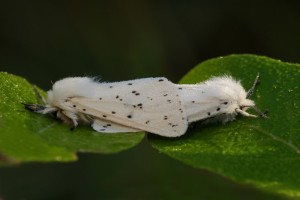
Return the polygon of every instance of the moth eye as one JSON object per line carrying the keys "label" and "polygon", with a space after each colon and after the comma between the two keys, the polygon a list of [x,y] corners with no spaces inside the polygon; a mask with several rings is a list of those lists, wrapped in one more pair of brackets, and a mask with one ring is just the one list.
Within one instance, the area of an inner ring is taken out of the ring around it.
{"label": "moth eye", "polygon": [[241,110],[242,110],[247,107],[245,106],[243,106],[243,105],[238,108]]}

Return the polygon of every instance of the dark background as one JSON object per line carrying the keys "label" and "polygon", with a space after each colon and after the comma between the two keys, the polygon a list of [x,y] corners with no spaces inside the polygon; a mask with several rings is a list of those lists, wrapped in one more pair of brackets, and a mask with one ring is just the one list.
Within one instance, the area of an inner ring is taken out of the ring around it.
{"label": "dark background", "polygon": [[[300,62],[300,7],[296,1],[218,1],[214,0],[190,1],[120,1],[0,1],[0,70],[22,76],[46,90],[58,79],[68,76],[99,76],[105,81],[114,81],[154,76],[164,76],[175,82],[196,65],[207,59],[235,53],[249,53],[263,55],[290,62]],[[160,154],[151,148],[148,142],[144,142],[134,148],[116,155],[79,155],[79,162],[66,164],[27,164],[11,168],[0,168],[0,195],[7,199],[85,199],[89,198],[108,199],[152,199],[156,197],[163,199],[186,199],[248,198],[259,197],[264,199],[271,196],[245,186],[238,185],[221,177],[208,172],[191,168]]]}

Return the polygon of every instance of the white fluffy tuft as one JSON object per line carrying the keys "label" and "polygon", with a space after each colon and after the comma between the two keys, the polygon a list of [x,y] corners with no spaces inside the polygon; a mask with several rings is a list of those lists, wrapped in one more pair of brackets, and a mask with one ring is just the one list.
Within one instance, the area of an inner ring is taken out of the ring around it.
{"label": "white fluffy tuft", "polygon": [[248,108],[255,105],[253,101],[246,98],[247,93],[240,83],[241,82],[236,80],[229,76],[223,76],[219,77],[214,77],[202,83],[191,85],[178,85],[180,94],[183,100],[187,114],[189,123],[196,121],[207,119],[214,119],[211,121],[220,121],[224,123],[234,120],[236,115],[242,112],[236,112],[240,109],[244,111]]}

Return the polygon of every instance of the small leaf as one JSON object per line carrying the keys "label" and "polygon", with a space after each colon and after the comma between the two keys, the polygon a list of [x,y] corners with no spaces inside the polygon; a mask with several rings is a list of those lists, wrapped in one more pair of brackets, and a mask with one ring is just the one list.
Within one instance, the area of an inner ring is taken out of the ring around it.
{"label": "small leaf", "polygon": [[126,133],[104,134],[93,131],[91,127],[80,127],[72,132],[68,126],[59,121],[52,118],[27,111],[21,103],[33,103],[37,101],[32,85],[23,78],[6,73],[0,71],[0,161],[0,165],[3,165],[25,161],[71,161],[76,160],[76,152],[114,153],[133,147],[143,139],[145,133]]}
{"label": "small leaf", "polygon": [[276,193],[300,197],[300,191],[300,83],[300,65],[281,62],[270,58],[251,55],[233,55],[225,57],[209,60],[197,66],[192,70],[182,79],[181,83],[197,83],[205,80],[211,77],[226,74],[230,74],[234,77],[241,80],[242,85],[246,88],[250,88],[257,74],[260,73],[261,83],[258,87],[253,96],[258,108],[269,110],[269,118],[265,119],[261,118],[253,118],[239,117],[234,121],[224,125],[220,124],[212,124],[200,126],[196,124],[194,128],[190,128],[188,132],[183,137],[174,139],[167,139],[159,137],[148,136],[153,146],[160,151],[189,165],[199,168],[207,169],[239,182],[251,184],[259,188]]}

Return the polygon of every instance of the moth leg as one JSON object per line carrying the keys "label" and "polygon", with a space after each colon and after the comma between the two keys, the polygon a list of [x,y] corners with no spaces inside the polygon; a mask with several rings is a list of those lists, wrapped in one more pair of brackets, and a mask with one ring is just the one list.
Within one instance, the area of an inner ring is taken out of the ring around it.
{"label": "moth leg", "polygon": [[62,116],[61,117],[63,120],[63,116],[67,118],[71,121],[72,127],[71,126],[71,131],[75,130],[78,125],[78,121],[77,123],[78,118],[76,114],[73,112],[62,110],[64,111],[61,111]]}
{"label": "moth leg", "polygon": [[260,73],[258,73],[252,86],[248,91],[247,94],[246,98],[249,98],[254,92],[256,88],[259,83],[259,76],[260,78],[259,74]]}
{"label": "moth leg", "polygon": [[235,111],[240,114],[244,116],[251,117],[255,117],[255,118],[258,116],[250,114],[245,111],[242,110],[238,108],[236,108]]}

